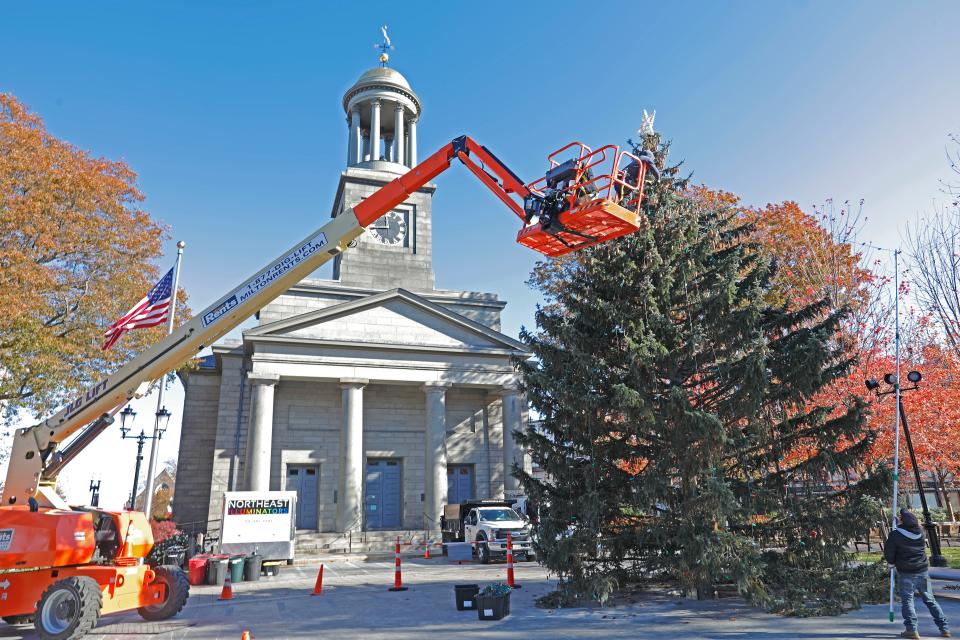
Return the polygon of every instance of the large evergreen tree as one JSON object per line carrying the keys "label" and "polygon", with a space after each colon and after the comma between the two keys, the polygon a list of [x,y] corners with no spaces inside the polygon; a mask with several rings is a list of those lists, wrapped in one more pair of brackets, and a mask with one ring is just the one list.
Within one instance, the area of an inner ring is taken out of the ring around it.
{"label": "large evergreen tree", "polygon": [[[532,280],[548,301],[537,313],[537,331],[522,334],[536,358],[519,364],[530,403],[543,419],[539,429],[518,436],[548,477],[543,482],[515,469],[530,497],[540,505],[539,546],[545,564],[562,577],[563,597],[603,599],[620,583],[656,576],[674,577],[685,592],[704,594],[723,582],[731,582],[753,602],[792,613],[835,612],[858,604],[876,588],[876,569],[851,567],[845,545],[878,517],[878,498],[884,494],[886,474],[863,463],[875,435],[866,426],[865,406],[854,397],[825,405],[819,392],[846,372],[852,363],[836,337],[844,311],[821,303],[798,309],[771,307],[768,301],[774,266],[749,239],[751,228],[736,209],[689,186],[674,167],[665,169],[662,181],[648,184],[644,207],[645,227],[639,232],[537,267]],[[667,149],[655,135],[640,142],[665,165]]]}

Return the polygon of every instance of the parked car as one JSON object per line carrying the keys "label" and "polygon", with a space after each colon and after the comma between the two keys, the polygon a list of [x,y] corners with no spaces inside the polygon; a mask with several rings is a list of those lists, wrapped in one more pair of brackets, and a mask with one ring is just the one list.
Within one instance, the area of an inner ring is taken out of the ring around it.
{"label": "parked car", "polygon": [[446,505],[441,520],[441,526],[444,542],[468,542],[475,543],[475,551],[480,562],[485,564],[496,558],[505,558],[507,551],[507,533],[511,535],[515,559],[531,561],[535,559],[531,534],[532,527],[526,518],[513,509],[513,501],[482,500],[465,502],[460,504]]}

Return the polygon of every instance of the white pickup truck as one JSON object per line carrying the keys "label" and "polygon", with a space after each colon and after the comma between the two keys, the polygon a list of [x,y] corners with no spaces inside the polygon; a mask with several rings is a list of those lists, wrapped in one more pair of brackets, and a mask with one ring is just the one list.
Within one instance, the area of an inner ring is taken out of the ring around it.
{"label": "white pickup truck", "polygon": [[484,500],[446,506],[441,523],[445,542],[461,541],[468,542],[475,542],[477,556],[481,563],[487,564],[492,558],[504,558],[507,552],[507,533],[511,534],[514,555],[517,560],[535,560],[531,534],[532,526],[513,509],[510,502],[502,501]]}

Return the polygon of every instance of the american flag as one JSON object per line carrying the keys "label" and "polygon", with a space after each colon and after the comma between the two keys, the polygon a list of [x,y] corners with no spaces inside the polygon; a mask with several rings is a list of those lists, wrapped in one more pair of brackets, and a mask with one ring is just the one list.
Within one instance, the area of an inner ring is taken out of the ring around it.
{"label": "american flag", "polygon": [[102,350],[109,350],[124,333],[132,329],[152,327],[166,322],[171,304],[174,274],[173,267],[152,289],[123,316],[109,327],[104,335],[105,341]]}

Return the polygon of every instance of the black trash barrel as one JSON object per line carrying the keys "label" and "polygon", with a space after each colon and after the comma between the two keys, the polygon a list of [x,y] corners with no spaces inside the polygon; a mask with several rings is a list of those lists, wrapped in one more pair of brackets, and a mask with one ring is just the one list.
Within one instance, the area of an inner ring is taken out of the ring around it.
{"label": "black trash barrel", "polygon": [[228,567],[229,556],[222,555],[220,556],[214,556],[209,559],[207,566],[207,584],[212,585],[223,585],[225,580]]}
{"label": "black trash barrel", "polygon": [[247,555],[244,571],[244,577],[245,581],[258,581],[261,574],[263,557],[256,554]]}

